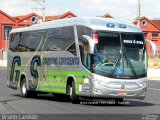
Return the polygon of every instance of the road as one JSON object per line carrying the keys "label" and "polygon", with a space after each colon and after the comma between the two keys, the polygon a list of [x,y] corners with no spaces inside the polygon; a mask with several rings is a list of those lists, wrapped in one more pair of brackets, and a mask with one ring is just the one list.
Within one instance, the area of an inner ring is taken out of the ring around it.
{"label": "road", "polygon": [[[0,68],[0,112],[1,114],[12,113],[12,114],[16,113],[20,114],[22,113],[33,114],[147,114],[145,113],[154,114],[159,114],[160,112],[160,81],[157,81],[149,80],[149,85],[147,95],[145,99],[146,100],[125,100],[125,104],[121,105],[107,104],[91,104],[93,105],[86,104],[86,101],[82,101],[81,104],[72,104],[69,102],[61,100],[54,99],[51,95],[39,95],[38,97],[32,98],[23,98],[19,96],[19,92],[6,87],[6,69],[4,68]],[[107,101],[108,103],[111,101]]]}

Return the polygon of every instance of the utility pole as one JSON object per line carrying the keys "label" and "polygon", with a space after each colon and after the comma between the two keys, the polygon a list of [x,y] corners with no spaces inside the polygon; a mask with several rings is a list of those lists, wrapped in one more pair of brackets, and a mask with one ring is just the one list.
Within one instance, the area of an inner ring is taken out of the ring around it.
{"label": "utility pole", "polygon": [[37,10],[38,9],[42,10],[42,14],[43,18],[42,20],[44,23],[45,19],[45,0],[31,0],[33,1],[42,7],[40,8],[33,8],[31,9],[36,9]]}
{"label": "utility pole", "polygon": [[137,15],[138,25],[140,28],[140,24],[141,12],[141,4],[140,0],[138,0],[138,8]]}

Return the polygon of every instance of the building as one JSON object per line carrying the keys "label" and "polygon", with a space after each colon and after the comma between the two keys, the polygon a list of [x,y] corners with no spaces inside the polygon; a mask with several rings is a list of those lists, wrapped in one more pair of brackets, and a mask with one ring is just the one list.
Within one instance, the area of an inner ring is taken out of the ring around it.
{"label": "building", "polygon": [[[66,12],[60,15],[52,16],[47,16],[45,17],[45,21],[53,21],[54,20],[68,18],[77,17],[77,15],[76,15],[70,11]],[[110,18],[114,18],[108,13],[104,14],[103,16],[99,16],[97,17]]]}
{"label": "building", "polygon": [[[144,33],[145,38],[151,40],[157,45],[158,51],[158,56],[160,56],[159,51],[160,53],[160,20],[149,20],[147,17],[143,16],[142,18],[141,16],[139,23],[137,20],[133,22],[135,24],[141,28],[141,29]],[[152,50],[150,45],[148,44],[147,43],[147,48],[149,56],[151,56],[151,52]]]}

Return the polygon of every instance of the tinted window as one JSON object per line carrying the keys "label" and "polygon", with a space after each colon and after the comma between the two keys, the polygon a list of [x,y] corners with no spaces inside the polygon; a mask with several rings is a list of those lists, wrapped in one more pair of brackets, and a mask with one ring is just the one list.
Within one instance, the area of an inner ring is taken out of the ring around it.
{"label": "tinted window", "polygon": [[87,42],[83,37],[83,35],[86,35],[91,36],[91,29],[83,26],[77,26],[77,30],[79,43],[81,46],[83,42]]}
{"label": "tinted window", "polygon": [[76,46],[74,42],[67,50],[68,51],[72,53],[72,54],[76,56],[77,55],[76,50]]}
{"label": "tinted window", "polygon": [[10,44],[9,49],[12,51],[16,51],[17,47],[20,42],[20,37],[21,33],[15,33],[11,34]]}
{"label": "tinted window", "polygon": [[16,52],[16,51],[19,52],[34,51],[39,47],[38,51],[39,50],[41,50],[41,46],[40,44],[45,34],[45,31],[32,31],[30,32],[14,33],[11,35],[10,46],[11,47],[9,47],[11,51]]}
{"label": "tinted window", "polygon": [[83,39],[83,35],[86,35],[91,36],[91,29],[90,29],[86,27],[81,26],[77,26],[77,30],[79,43],[79,47],[80,51],[82,64],[88,68],[89,70],[91,68],[90,64],[91,60],[91,55],[89,53],[89,48],[88,43],[84,37]]}
{"label": "tinted window", "polygon": [[48,30],[48,31],[45,43],[44,42],[43,50],[46,51],[62,50],[66,50],[75,42],[74,35],[74,31],[73,27],[66,27],[62,28],[55,28]]}
{"label": "tinted window", "polygon": [[33,31],[35,32],[30,32],[30,33],[27,46],[28,46],[30,52],[31,51],[35,51],[36,49],[41,50],[41,49],[40,45],[43,40],[45,33],[45,31]]}
{"label": "tinted window", "polygon": [[22,32],[24,33],[20,33],[19,36],[19,40],[18,45],[16,42],[16,46],[15,50],[18,52],[26,52],[28,50],[27,41],[28,43],[29,32]]}

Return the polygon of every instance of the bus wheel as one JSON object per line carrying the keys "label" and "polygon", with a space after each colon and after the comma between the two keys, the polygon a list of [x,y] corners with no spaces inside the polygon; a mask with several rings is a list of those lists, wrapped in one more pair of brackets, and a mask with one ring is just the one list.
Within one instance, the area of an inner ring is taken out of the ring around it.
{"label": "bus wheel", "polygon": [[21,80],[20,89],[20,96],[28,98],[26,97],[36,97],[37,96],[37,92],[35,91],[31,91],[27,90],[27,87],[26,78],[23,78],[22,82]]}
{"label": "bus wheel", "polygon": [[23,78],[22,82],[21,80],[20,89],[20,95],[23,97],[28,97],[29,91],[27,89],[26,78]]}
{"label": "bus wheel", "polygon": [[79,100],[77,95],[76,94],[75,82],[73,81],[72,80],[72,85],[69,85],[69,93],[72,104],[76,104],[79,103]]}

